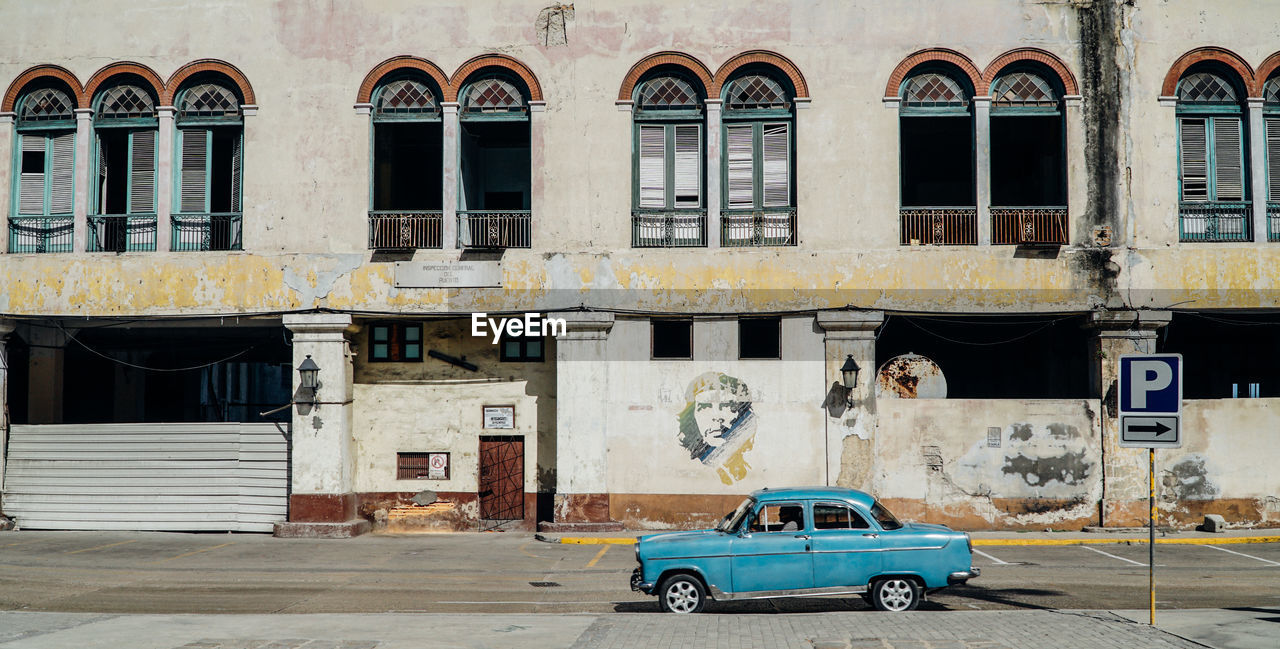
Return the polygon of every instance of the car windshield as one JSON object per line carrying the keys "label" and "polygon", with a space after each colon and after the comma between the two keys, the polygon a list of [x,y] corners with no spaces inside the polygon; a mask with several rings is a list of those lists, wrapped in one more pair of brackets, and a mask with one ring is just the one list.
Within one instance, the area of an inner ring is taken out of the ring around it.
{"label": "car windshield", "polygon": [[894,515],[877,500],[871,510],[871,514],[879,523],[884,530],[896,530],[903,526]]}
{"label": "car windshield", "polygon": [[737,529],[744,517],[752,510],[754,502],[751,498],[747,498],[732,512],[726,515],[715,528],[717,531],[730,533]]}

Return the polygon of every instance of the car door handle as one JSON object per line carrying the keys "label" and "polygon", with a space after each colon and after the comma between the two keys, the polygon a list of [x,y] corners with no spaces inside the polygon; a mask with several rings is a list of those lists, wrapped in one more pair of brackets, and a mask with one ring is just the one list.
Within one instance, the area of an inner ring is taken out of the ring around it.
{"label": "car door handle", "polygon": [[863,533],[862,536],[867,537],[876,538],[880,537],[878,533]]}
{"label": "car door handle", "polygon": [[812,537],[811,536],[806,534],[802,534],[798,535],[794,535],[796,536],[793,538],[808,540]]}

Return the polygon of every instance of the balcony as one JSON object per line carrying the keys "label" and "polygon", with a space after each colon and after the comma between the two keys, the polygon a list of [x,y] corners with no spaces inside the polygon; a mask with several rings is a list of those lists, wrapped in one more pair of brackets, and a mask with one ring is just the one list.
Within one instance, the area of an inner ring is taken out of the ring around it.
{"label": "balcony", "polygon": [[912,207],[900,209],[901,229],[901,245],[977,245],[977,211],[975,207]]}
{"label": "balcony", "polygon": [[632,247],[643,248],[704,247],[707,243],[706,232],[706,212],[696,210],[645,210],[633,210],[632,221]]}
{"label": "balcony", "polygon": [[369,211],[369,248],[376,250],[441,249],[443,215],[441,211]]}
{"label": "balcony", "polygon": [[726,209],[721,212],[721,247],[731,247],[792,246],[796,244],[795,232],[796,211],[793,207],[773,210],[756,210]]}
{"label": "balcony", "polygon": [[143,215],[108,215],[88,216],[87,221],[88,231],[87,250],[91,252],[115,252],[156,251],[157,219],[155,214]]}
{"label": "balcony", "polygon": [[185,213],[172,215],[172,251],[226,251],[242,249],[242,215],[238,213]]}
{"label": "balcony", "polygon": [[458,226],[458,246],[465,249],[487,249],[530,248],[531,212],[527,210],[505,210],[501,211],[483,210],[459,210],[457,214]]}
{"label": "balcony", "polygon": [[1243,242],[1252,240],[1250,225],[1251,215],[1251,204],[1247,202],[1183,202],[1179,204],[1180,227],[1180,242]]}
{"label": "balcony", "polygon": [[1267,205],[1267,215],[1268,241],[1274,242],[1280,240],[1280,203],[1269,202]]}
{"label": "balcony", "polygon": [[71,252],[73,248],[74,216],[70,215],[58,216],[18,216],[9,218],[9,253],[40,253]]}
{"label": "balcony", "polygon": [[992,222],[992,244],[1033,245],[1066,245],[1068,241],[1068,230],[1067,226],[1068,212],[1066,206],[1054,207],[990,207]]}

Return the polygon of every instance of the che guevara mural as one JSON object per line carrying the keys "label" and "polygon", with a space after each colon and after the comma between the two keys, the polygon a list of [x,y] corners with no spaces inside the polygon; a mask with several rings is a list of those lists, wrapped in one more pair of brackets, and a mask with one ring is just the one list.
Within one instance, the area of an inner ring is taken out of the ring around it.
{"label": "che guevara mural", "polygon": [[739,379],[720,372],[706,372],[694,379],[685,391],[686,405],[677,416],[679,425],[678,442],[689,452],[690,458],[709,468],[714,468],[722,483],[730,485],[744,478],[750,469],[745,455],[753,448],[757,423],[748,386]]}

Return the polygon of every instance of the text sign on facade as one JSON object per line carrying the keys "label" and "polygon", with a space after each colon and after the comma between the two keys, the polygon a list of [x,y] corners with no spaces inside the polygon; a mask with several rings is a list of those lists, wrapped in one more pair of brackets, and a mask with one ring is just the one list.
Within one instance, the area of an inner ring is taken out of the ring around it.
{"label": "text sign on facade", "polygon": [[1122,355],[1119,360],[1118,397],[1121,426],[1120,445],[1124,447],[1159,448],[1181,448],[1181,433],[1180,420],[1182,397],[1182,358],[1180,354],[1149,354],[1145,355]]}
{"label": "text sign on facade", "polygon": [[515,410],[514,406],[483,406],[483,428],[488,429],[514,429],[514,424]]}
{"label": "text sign on facade", "polygon": [[448,453],[430,453],[428,456],[428,479],[444,480],[449,478],[449,460]]}
{"label": "text sign on facade", "polygon": [[501,287],[502,283],[501,261],[493,260],[467,261],[423,262],[396,262],[395,267],[394,283],[396,288],[464,288]]}

